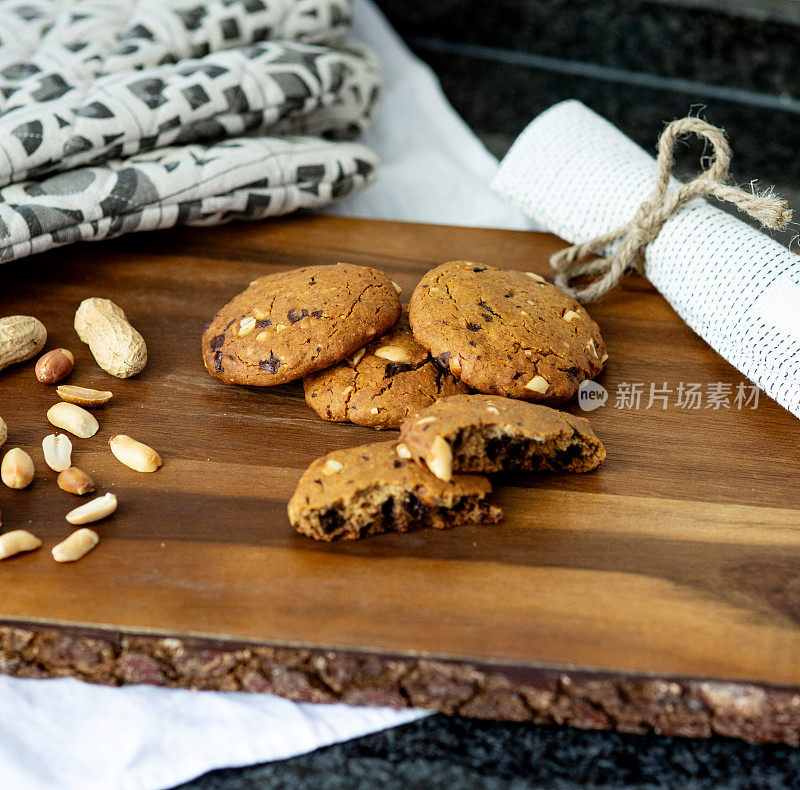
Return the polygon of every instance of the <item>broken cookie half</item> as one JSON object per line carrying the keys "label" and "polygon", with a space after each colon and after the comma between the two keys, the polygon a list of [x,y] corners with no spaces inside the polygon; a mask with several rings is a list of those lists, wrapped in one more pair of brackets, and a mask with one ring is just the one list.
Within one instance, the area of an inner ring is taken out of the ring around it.
{"label": "broken cookie half", "polygon": [[502,509],[486,502],[486,498],[491,492],[491,485],[485,477],[474,475],[455,475],[450,482],[442,481],[421,464],[398,457],[395,442],[391,441],[336,451],[314,461],[303,474],[288,506],[289,519],[297,531],[318,540],[354,539],[390,531],[404,532],[425,527],[443,529],[465,524],[486,524],[500,521]]}
{"label": "broken cookie half", "polygon": [[422,461],[440,480],[449,481],[455,472],[488,473],[506,470],[587,472],[598,466],[605,459],[605,450],[586,419],[547,407],[501,397],[485,395],[456,395],[439,401],[405,421],[402,426],[398,452],[407,459]]}

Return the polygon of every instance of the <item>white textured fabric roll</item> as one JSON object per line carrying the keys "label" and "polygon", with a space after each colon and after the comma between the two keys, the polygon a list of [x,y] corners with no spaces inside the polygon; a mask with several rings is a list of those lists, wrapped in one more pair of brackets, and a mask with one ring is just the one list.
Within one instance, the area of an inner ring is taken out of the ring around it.
{"label": "white textured fabric roll", "polygon": [[[773,239],[705,201],[696,199],[670,218],[646,251],[645,274],[689,326],[733,365],[791,412],[800,418],[800,258]],[[540,115],[521,134],[501,164],[491,186],[548,229],[572,243],[581,243],[626,224],[653,189],[656,160],[604,119],[576,100],[557,104]]]}

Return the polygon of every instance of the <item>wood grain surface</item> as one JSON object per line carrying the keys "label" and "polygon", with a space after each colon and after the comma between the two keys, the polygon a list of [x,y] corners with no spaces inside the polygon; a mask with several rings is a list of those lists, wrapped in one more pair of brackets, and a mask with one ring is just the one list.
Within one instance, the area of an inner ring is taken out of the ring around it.
{"label": "wood grain surface", "polygon": [[[591,475],[498,476],[493,497],[507,515],[500,525],[377,536],[360,542],[322,545],[294,533],[284,510],[301,472],[312,459],[334,449],[390,438],[394,433],[323,422],[306,406],[299,383],[268,389],[226,386],[203,371],[199,335],[216,310],[257,276],[296,266],[344,261],[380,267],[402,286],[405,301],[424,271],[445,260],[463,258],[548,274],[548,257],[562,242],[543,234],[303,216],[277,221],[140,234],[110,242],[74,246],[0,267],[0,315],[31,314],[46,323],[49,347],[65,346],[77,357],[70,383],[113,390],[115,399],[98,413],[100,431],[93,439],[74,439],[74,461],[120,498],[119,511],[98,526],[102,544],[74,566],[53,563],[49,549],[71,531],[63,515],[79,501],[58,489],[42,458],[41,439],[53,430],[44,415],[58,396],[33,376],[33,360],[0,372],[0,413],[9,425],[8,448],[25,447],[38,467],[36,481],[25,491],[0,490],[3,529],[29,528],[46,542],[42,550],[0,564],[0,622],[10,624],[2,647],[9,652],[13,633],[91,629],[113,641],[121,634],[207,640],[221,644],[330,651],[506,667],[508,678],[521,671],[594,672],[606,677],[717,679],[759,688],[800,687],[800,422],[762,394],[757,409],[681,409],[674,404],[679,382],[737,386],[744,378],[687,328],[658,293],[637,277],[589,309],[601,327],[611,358],[598,381],[610,392],[608,403],[587,416],[607,447],[608,460]],[[112,298],[147,340],[150,362],[138,377],[121,382],[100,371],[72,328],[75,308],[88,295]],[[106,442],[114,433],[128,433],[160,451],[165,466],[153,475],[136,474],[113,459]],[[615,397],[625,382],[645,385],[640,408],[616,408]],[[673,390],[669,408],[647,407],[650,383]]]}

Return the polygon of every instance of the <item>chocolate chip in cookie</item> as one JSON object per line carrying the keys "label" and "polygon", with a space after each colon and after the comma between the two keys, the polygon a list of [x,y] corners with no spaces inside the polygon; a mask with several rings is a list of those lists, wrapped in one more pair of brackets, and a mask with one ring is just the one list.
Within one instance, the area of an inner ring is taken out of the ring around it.
{"label": "chocolate chip in cookie", "polygon": [[334,452],[313,462],[303,474],[288,506],[289,519],[297,531],[317,540],[355,539],[389,531],[404,532],[425,527],[442,529],[464,524],[485,524],[497,522],[502,516],[501,509],[485,501],[492,488],[485,476],[459,475],[444,483],[422,465],[398,457],[395,442],[384,442]]}
{"label": "chocolate chip in cookie", "polygon": [[337,363],[395,325],[400,315],[400,303],[394,284],[384,273],[372,268],[340,263],[335,265],[306,267],[259,278],[218,312],[203,334],[202,350],[205,367],[214,376],[228,383],[267,386],[285,383]]}
{"label": "chocolate chip in cookie", "polygon": [[598,326],[579,303],[540,276],[463,261],[453,261],[441,265],[425,274],[412,295],[409,307],[410,324],[415,338],[438,359],[446,360],[450,371],[474,390],[543,403],[559,403],[573,397],[582,381],[599,375],[607,356]]}
{"label": "chocolate chip in cookie", "polygon": [[598,466],[606,456],[604,446],[593,432],[587,420],[544,406],[495,396],[479,395],[463,395],[443,399],[405,421],[401,428],[401,455],[423,462],[440,478],[448,480],[453,472],[490,473],[513,469],[532,471],[540,470],[586,472]]}

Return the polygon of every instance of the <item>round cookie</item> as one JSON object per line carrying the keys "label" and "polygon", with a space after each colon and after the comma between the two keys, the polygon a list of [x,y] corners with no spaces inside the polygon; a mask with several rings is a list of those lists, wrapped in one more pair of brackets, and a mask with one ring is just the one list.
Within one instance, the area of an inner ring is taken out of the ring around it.
{"label": "round cookie", "polygon": [[535,274],[506,270],[467,261],[452,261],[432,269],[423,277],[411,297],[409,308],[410,322],[415,338],[429,349],[437,361],[472,388],[481,392],[545,403],[559,403],[574,395],[582,381],[598,375],[607,356],[598,326],[574,299]]}
{"label": "round cookie", "polygon": [[434,476],[425,466],[397,457],[395,442],[390,441],[336,451],[314,461],[303,474],[287,508],[290,521],[297,531],[318,540],[354,539],[388,531],[404,532],[424,527],[443,529],[462,524],[493,524],[502,517],[502,510],[484,500],[491,491],[491,485],[485,477],[474,475],[457,475],[448,483]]}
{"label": "round cookie", "polygon": [[597,467],[606,457],[605,449],[586,419],[544,406],[506,398],[481,394],[456,396],[441,400],[402,423],[399,450],[400,455],[426,463],[431,471],[445,481],[453,472],[490,473],[506,470],[587,472]]}
{"label": "round cookie", "polygon": [[326,266],[313,266],[265,276],[257,279],[219,311],[203,334],[202,345],[203,360],[208,373],[228,383],[268,386],[285,383],[337,363],[392,327],[400,316],[401,307],[396,287],[384,273],[372,268],[343,263]]}
{"label": "round cookie", "polygon": [[303,379],[306,402],[323,420],[346,421],[378,429],[398,428],[406,418],[443,397],[470,392],[468,387],[435,364],[428,351],[415,340],[409,328],[403,322],[387,334],[373,341],[336,366],[310,374]]}

